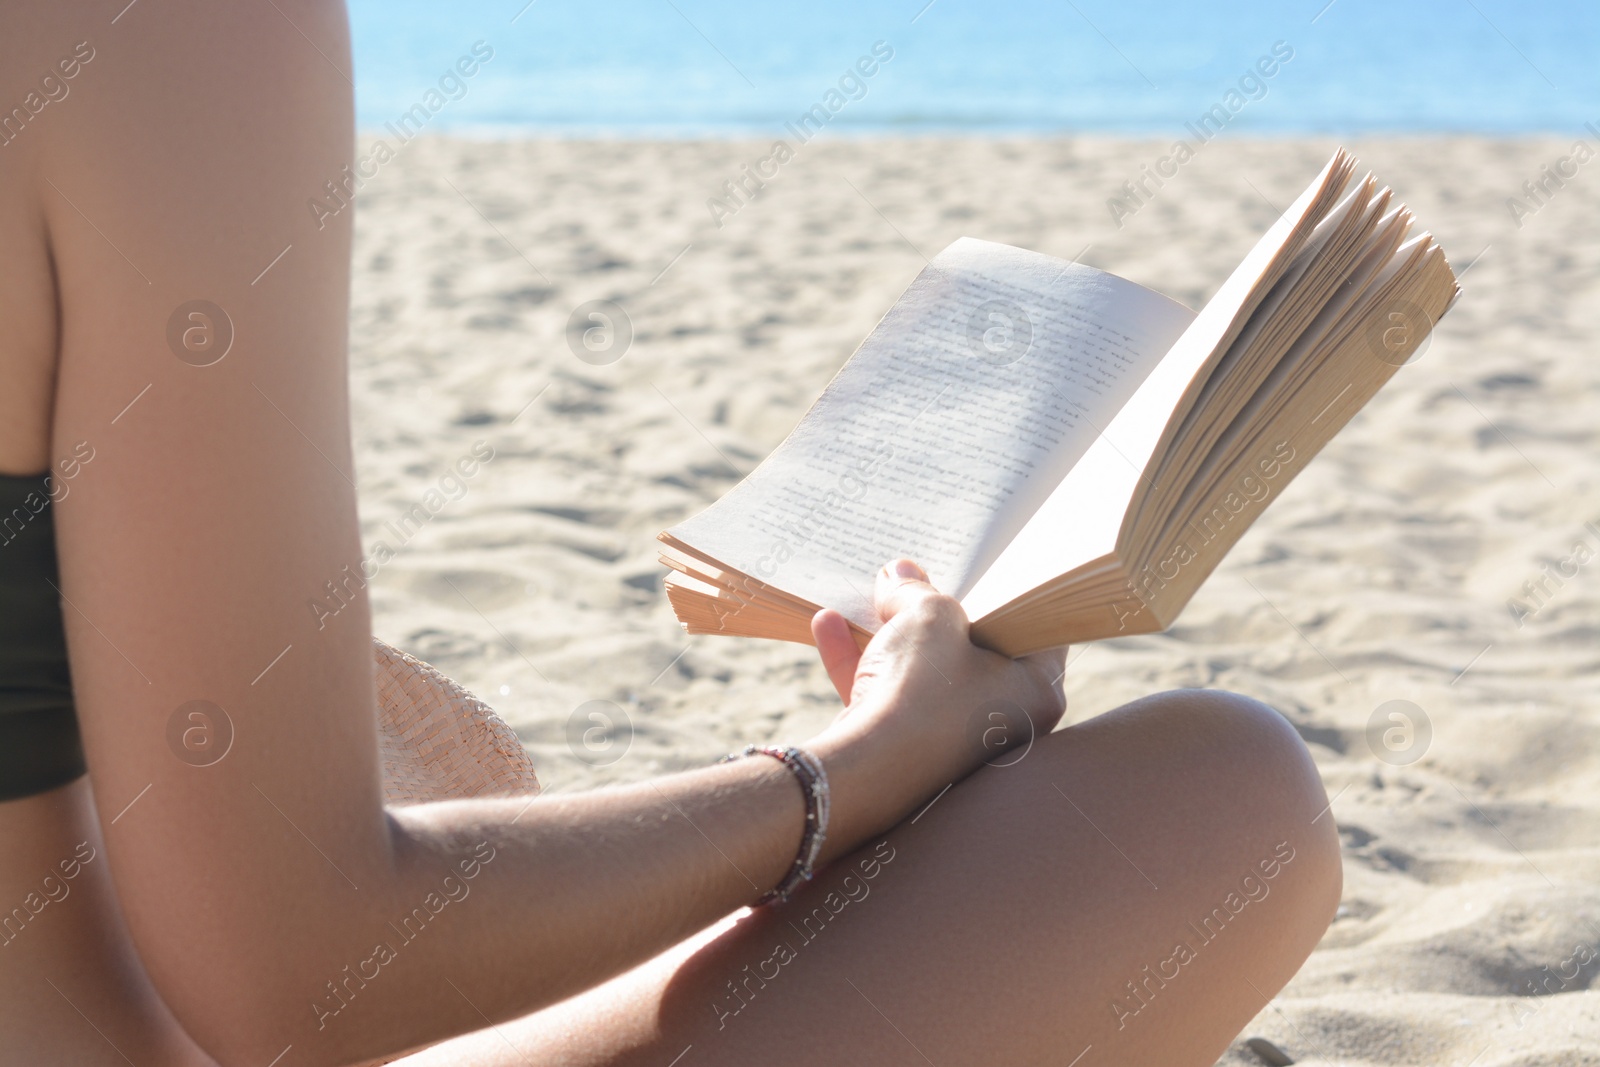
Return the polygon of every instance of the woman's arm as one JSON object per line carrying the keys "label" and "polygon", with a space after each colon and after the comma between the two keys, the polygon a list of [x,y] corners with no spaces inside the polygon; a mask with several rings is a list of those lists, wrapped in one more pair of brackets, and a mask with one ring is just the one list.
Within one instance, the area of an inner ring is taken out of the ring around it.
{"label": "woman's arm", "polygon": [[[26,146],[0,164],[33,166],[49,230],[62,328],[53,436],[56,459],[84,455],[57,515],[74,686],[112,871],[131,932],[161,993],[193,1037],[224,1063],[267,1064],[292,1044],[296,1064],[350,1062],[396,1052],[537,1009],[620,972],[771,888],[792,863],[801,830],[801,791],[776,761],[755,758],[623,789],[528,802],[456,802],[385,812],[379,789],[368,607],[362,592],[332,617],[309,604],[361,561],[347,408],[346,344],[351,208],[318,213],[352,157],[350,59],[343,11],[328,0],[283,0],[241,7],[171,1],[131,6],[113,23],[53,5],[28,28],[50,62],[84,43],[93,54]],[[815,744],[835,784],[830,856],[867,839],[982,758],[963,744],[963,723],[983,692],[1010,692],[1050,724],[1054,699],[1033,672],[971,647],[958,607],[918,583],[885,582],[885,605],[900,621],[868,654],[879,683]],[[170,739],[181,706],[199,699],[223,708],[234,732],[227,756],[206,767],[180,759]],[[227,355],[207,366],[207,346],[231,331]],[[850,674],[854,658],[836,650],[830,664]]]}

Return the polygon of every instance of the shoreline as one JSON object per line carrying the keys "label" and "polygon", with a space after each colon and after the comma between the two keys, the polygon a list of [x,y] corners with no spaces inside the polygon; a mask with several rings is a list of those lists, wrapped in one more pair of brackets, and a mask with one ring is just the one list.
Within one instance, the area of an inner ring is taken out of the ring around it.
{"label": "shoreline", "polygon": [[[765,124],[723,127],[719,126],[541,125],[470,123],[425,130],[412,138],[479,143],[546,141],[647,144],[692,142],[716,144],[739,142],[763,144],[785,135],[784,119]],[[1145,130],[1114,128],[999,127],[988,124],[924,126],[920,124],[888,125],[838,122],[828,127],[824,141],[853,142],[892,141],[1081,141],[1115,143],[1167,143],[1182,135],[1184,123]],[[1584,133],[1587,125],[1581,123],[1571,128],[1534,128],[1499,131],[1469,128],[1404,127],[1350,129],[1339,127],[1300,130],[1246,129],[1224,133],[1225,140],[1249,144],[1335,140],[1354,142],[1417,142],[1471,140],[1515,142],[1559,140]],[[384,126],[362,126],[356,130],[358,141],[374,140],[387,132]]]}

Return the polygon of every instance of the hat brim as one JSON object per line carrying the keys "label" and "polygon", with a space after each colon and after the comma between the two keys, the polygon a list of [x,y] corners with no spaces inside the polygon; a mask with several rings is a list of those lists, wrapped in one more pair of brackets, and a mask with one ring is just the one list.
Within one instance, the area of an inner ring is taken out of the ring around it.
{"label": "hat brim", "polygon": [[374,638],[375,669],[379,709],[379,747],[386,804],[399,806],[448,799],[537,795],[541,788],[533,764],[516,734],[489,706],[430,665]]}

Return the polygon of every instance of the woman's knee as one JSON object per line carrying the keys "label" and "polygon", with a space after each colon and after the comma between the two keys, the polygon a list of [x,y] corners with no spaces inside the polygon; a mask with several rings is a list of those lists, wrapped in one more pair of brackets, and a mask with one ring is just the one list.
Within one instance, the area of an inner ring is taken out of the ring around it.
{"label": "woman's knee", "polygon": [[1297,894],[1312,913],[1325,913],[1324,925],[1338,905],[1342,880],[1337,832],[1318,770],[1299,735],[1284,716],[1258,700],[1226,691],[1193,689],[1156,693],[1070,729],[1108,733],[1114,753],[1101,752],[1125,764],[1167,811],[1177,839],[1199,843],[1211,862],[1238,865],[1241,856],[1283,845],[1295,855]]}
{"label": "woman's knee", "polygon": [[1283,715],[1258,700],[1231,692],[1206,689],[1184,689],[1152,694],[1071,729],[1108,729],[1141,760],[1173,764],[1163,770],[1214,788],[1244,792],[1277,809],[1316,816],[1328,804],[1318,771],[1296,730]]}

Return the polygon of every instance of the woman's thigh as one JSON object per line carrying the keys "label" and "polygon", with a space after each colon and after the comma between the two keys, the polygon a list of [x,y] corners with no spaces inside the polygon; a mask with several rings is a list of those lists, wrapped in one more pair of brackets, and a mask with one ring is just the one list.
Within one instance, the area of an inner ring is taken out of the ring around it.
{"label": "woman's thigh", "polygon": [[[984,767],[914,818],[830,868],[787,905],[736,916],[632,972],[546,1011],[446,1043],[404,1061],[410,1067],[530,1064],[696,1067],[715,1064],[894,1064],[1209,1065],[1304,961],[1332,917],[1341,893],[1337,837],[1311,757],[1285,720],[1258,703],[1223,693],[1190,690],[1151,697],[1041,739],[1011,766]],[[470,975],[457,977],[443,995],[472,996]]]}

